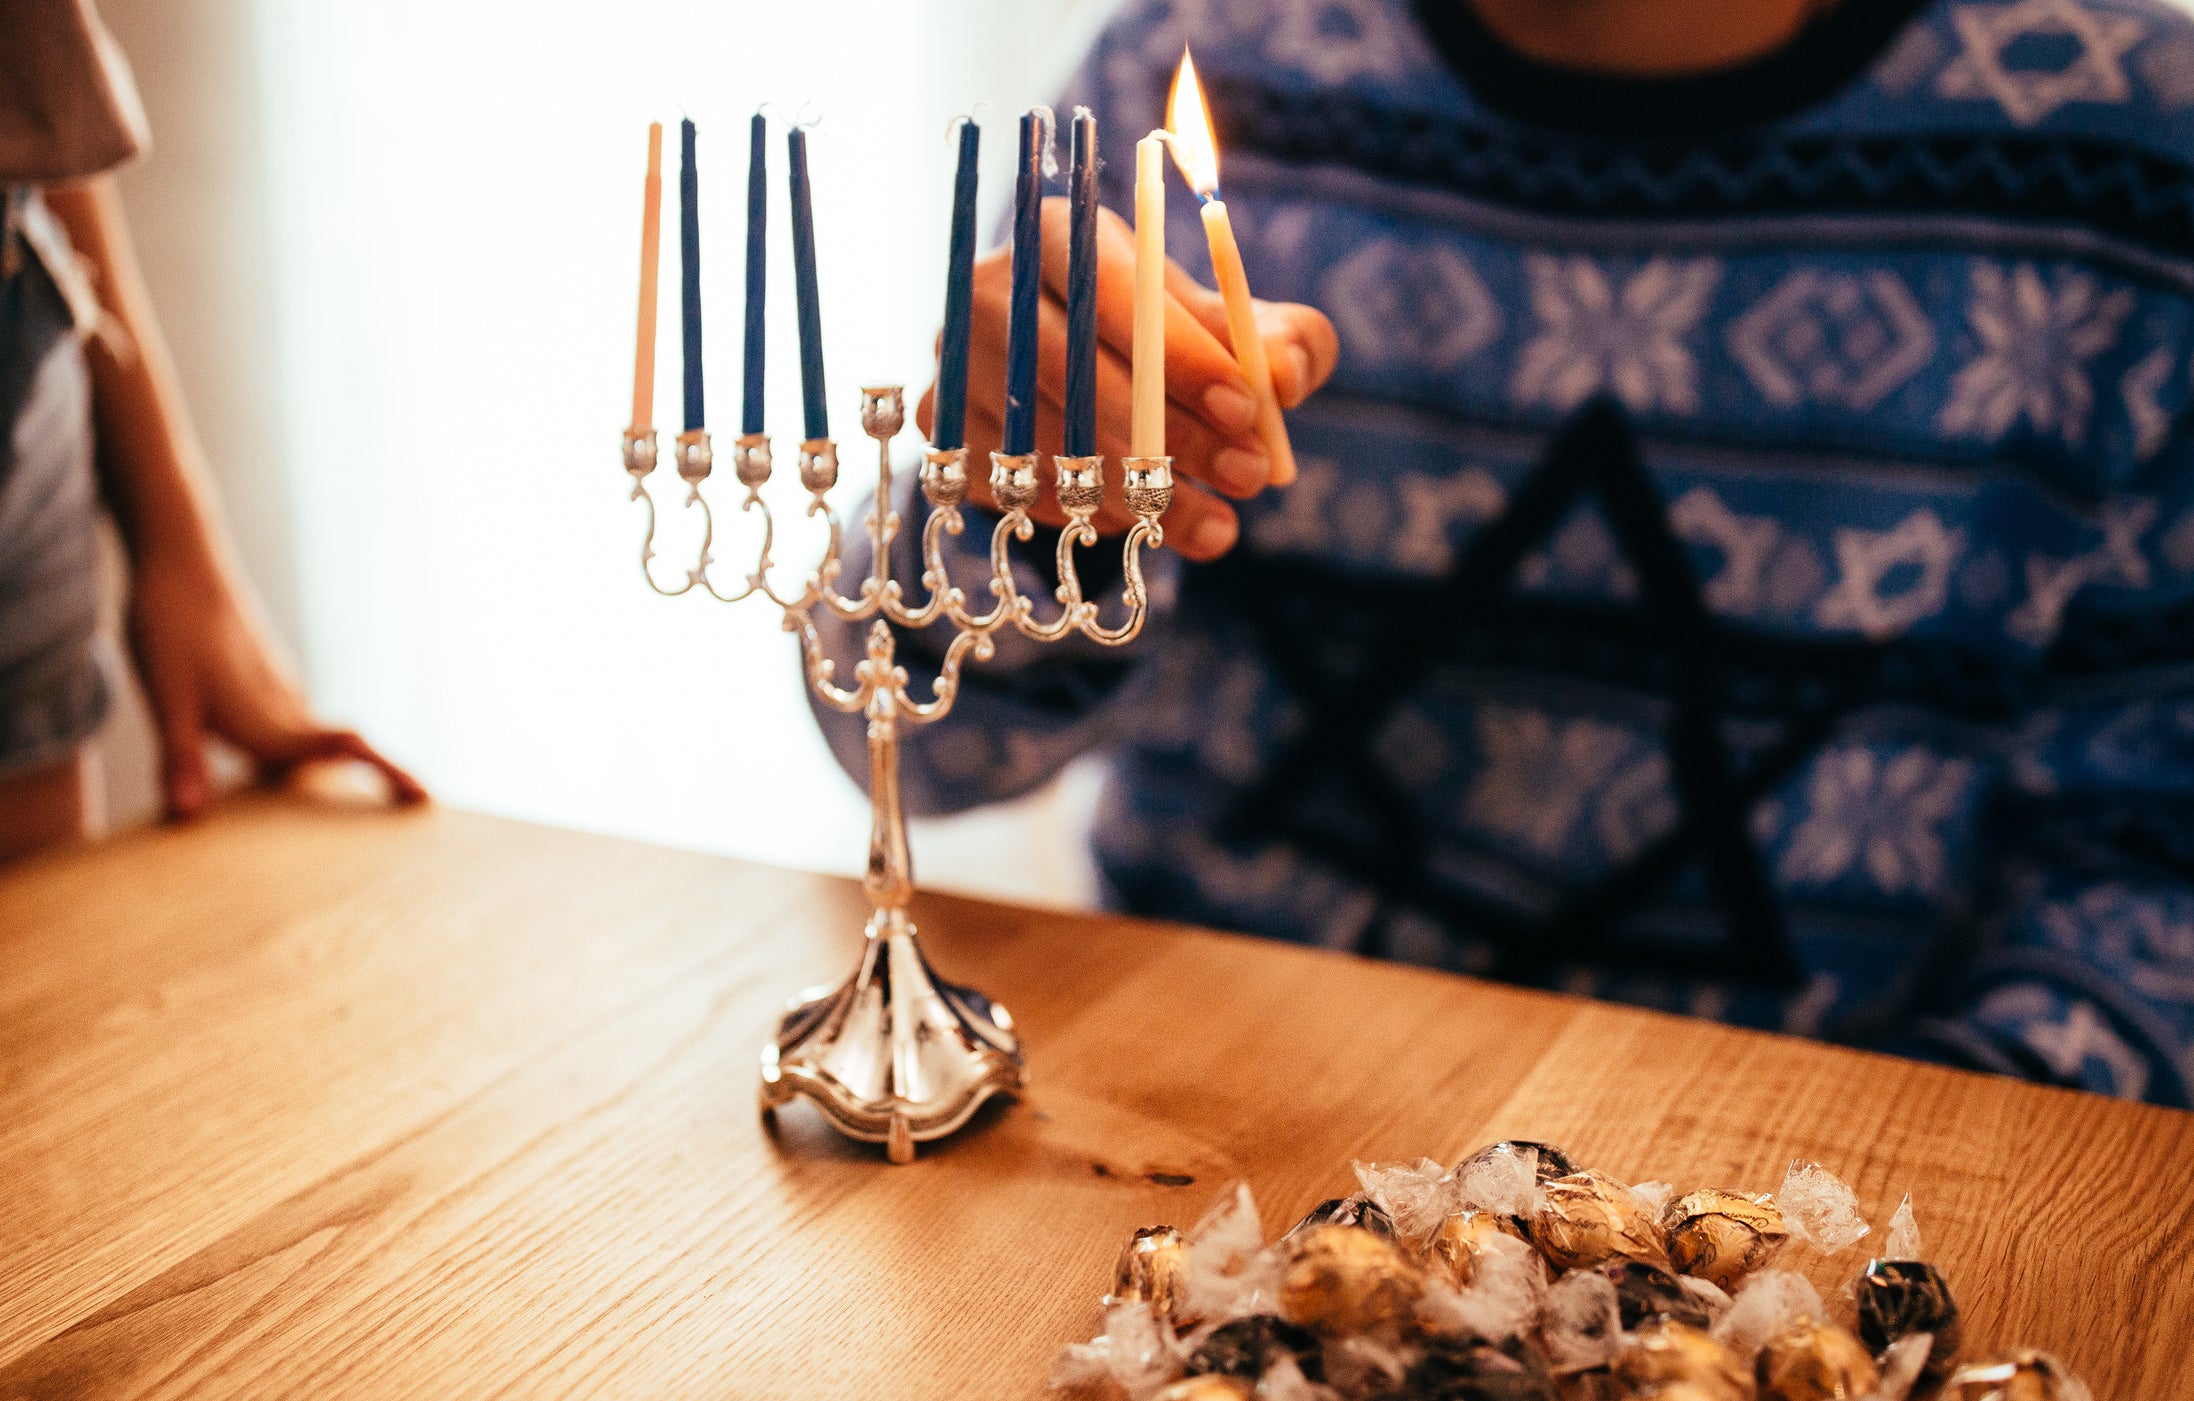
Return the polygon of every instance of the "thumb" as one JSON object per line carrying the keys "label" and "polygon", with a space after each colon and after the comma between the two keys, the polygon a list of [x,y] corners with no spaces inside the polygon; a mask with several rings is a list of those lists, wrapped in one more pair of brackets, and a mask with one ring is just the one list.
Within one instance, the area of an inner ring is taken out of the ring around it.
{"label": "thumb", "polygon": [[178,687],[166,695],[155,697],[163,797],[167,816],[172,820],[189,820],[203,812],[210,798],[210,782],[205,752],[203,718],[197,695],[187,688]]}

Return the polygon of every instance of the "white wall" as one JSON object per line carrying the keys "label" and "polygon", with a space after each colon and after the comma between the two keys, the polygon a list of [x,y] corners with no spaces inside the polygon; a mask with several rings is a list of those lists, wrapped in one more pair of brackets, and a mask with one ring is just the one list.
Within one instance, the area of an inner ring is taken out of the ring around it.
{"label": "white wall", "polygon": [[[1052,93],[1096,16],[1074,0],[816,0],[795,4],[524,5],[477,0],[109,0],[104,10],[140,70],[159,146],[124,182],[156,292],[253,564],[326,709],[368,731],[453,804],[827,870],[856,870],[865,851],[866,803],[830,760],[805,711],[791,645],[768,608],[654,598],[635,575],[640,516],[616,456],[629,405],[640,184],[647,121],[665,121],[674,199],[677,117],[700,123],[710,418],[727,428],[737,417],[746,116],[763,100],[825,114],[812,146],[833,420],[841,441],[857,438],[855,387],[873,377],[923,383],[939,308],[951,169],[948,118],[987,99],[986,191],[1002,207],[1012,111]],[[929,883],[1071,902],[1088,895],[1078,822],[1087,781],[1071,797],[924,827],[916,858]],[[781,445],[799,437],[781,142],[774,142],[770,421]],[[674,208],[667,230],[657,423],[675,427],[679,415]],[[653,485],[674,501],[677,481],[666,466]]]}

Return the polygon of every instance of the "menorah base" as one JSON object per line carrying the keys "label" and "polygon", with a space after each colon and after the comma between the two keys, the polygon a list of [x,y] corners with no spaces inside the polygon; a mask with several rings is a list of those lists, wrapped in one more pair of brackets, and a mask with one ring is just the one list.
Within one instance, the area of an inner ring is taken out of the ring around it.
{"label": "menorah base", "polygon": [[994,1094],[1018,1095],[1027,1085],[1024,1061],[1007,1010],[979,992],[943,981],[930,969],[904,911],[879,909],[870,920],[861,963],[850,979],[834,988],[813,990],[796,998],[761,1057],[760,1108],[765,1117],[800,1095],[811,1099],[834,1129],[857,1140],[885,1143],[892,1163],[912,1161],[916,1143],[942,1138],[959,1129]]}

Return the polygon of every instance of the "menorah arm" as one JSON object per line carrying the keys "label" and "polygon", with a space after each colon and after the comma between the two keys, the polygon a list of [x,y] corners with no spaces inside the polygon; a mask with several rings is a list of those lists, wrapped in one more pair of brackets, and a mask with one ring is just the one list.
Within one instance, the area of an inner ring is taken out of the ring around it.
{"label": "menorah arm", "polygon": [[1145,518],[1137,521],[1130,529],[1123,547],[1122,597],[1129,614],[1121,624],[1109,628],[1100,624],[1098,607],[1092,603],[1082,626],[1085,635],[1105,646],[1121,646],[1139,635],[1150,612],[1150,590],[1143,573],[1141,552],[1146,548],[1156,549],[1163,544],[1163,526],[1154,519]]}
{"label": "menorah arm", "polygon": [[916,724],[925,724],[941,719],[949,714],[958,695],[963,663],[971,652],[978,663],[987,660],[994,654],[995,645],[989,633],[961,631],[955,635],[932,682],[930,701],[916,703],[903,683],[895,689],[894,698],[901,715]]}
{"label": "menorah arm", "polygon": [[665,597],[678,597],[693,588],[697,575],[689,570],[686,580],[678,586],[666,587],[657,581],[651,566],[657,552],[654,547],[659,521],[656,504],[640,473],[635,473],[630,499],[642,501],[646,508],[646,527],[640,550],[640,565],[644,580],[653,591]]}
{"label": "menorah arm", "polygon": [[837,663],[828,655],[811,609],[786,610],[784,621],[785,630],[795,632],[800,640],[805,676],[811,692],[831,709],[850,714],[863,712],[875,690],[875,678],[864,674],[860,685],[850,690],[836,686],[833,681]]}

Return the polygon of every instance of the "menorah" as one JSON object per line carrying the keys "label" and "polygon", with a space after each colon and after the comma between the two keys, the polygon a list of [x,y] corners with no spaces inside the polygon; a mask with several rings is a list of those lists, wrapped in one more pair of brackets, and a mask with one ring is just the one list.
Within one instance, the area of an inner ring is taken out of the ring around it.
{"label": "menorah", "polygon": [[[842,521],[828,499],[840,476],[836,445],[822,437],[801,443],[797,466],[809,518],[821,518],[828,532],[821,561],[794,594],[773,581],[776,520],[761,491],[772,475],[770,439],[757,432],[736,439],[733,456],[742,513],[759,513],[756,567],[728,593],[711,577],[717,523],[702,490],[714,463],[708,432],[690,429],[677,437],[673,460],[704,525],[696,563],[676,586],[663,586],[652,571],[658,516],[645,482],[659,462],[653,429],[635,427],[624,434],[624,464],[648,513],[640,566],[651,588],[668,597],[699,591],[728,604],[759,595],[782,609],[785,630],[798,634],[807,683],[826,706],[866,716],[872,824],[863,887],[873,907],[859,964],[843,983],[797,995],[762,1053],[759,1102],[764,1117],[804,1094],[836,1129],[855,1139],[884,1143],[894,1164],[912,1161],[915,1143],[950,1135],[992,1096],[1025,1090],[1026,1066],[1010,1014],[986,995],[937,977],[921,949],[908,908],[915,890],[899,784],[899,729],[943,720],[954,707],[964,663],[992,657],[997,633],[1008,626],[1041,643],[1078,634],[1108,647],[1126,644],[1141,631],[1149,608],[1140,552],[1163,546],[1162,516],[1174,494],[1170,456],[1124,458],[1124,502],[1136,518],[1122,541],[1124,620],[1106,627],[1101,603],[1085,598],[1074,555],[1099,540],[1093,519],[1104,503],[1102,456],[1054,456],[1054,493],[1065,518],[1054,550],[1057,614],[1046,619],[1014,581],[1011,545],[1035,534],[1039,453],[991,453],[990,489],[1000,515],[990,537],[990,605],[977,613],[946,571],[943,537],[962,534],[968,483],[966,448],[928,449],[917,478],[930,512],[921,536],[923,602],[913,605],[892,573],[891,548],[903,522],[894,506],[892,442],[905,425],[902,386],[862,388],[860,422],[878,449],[877,481],[865,526],[873,553],[869,573],[853,598],[839,591]],[[917,696],[896,656],[895,628],[925,629],[943,620],[954,628],[926,700]],[[818,625],[818,612],[850,624],[870,623],[852,688],[839,686]]]}

